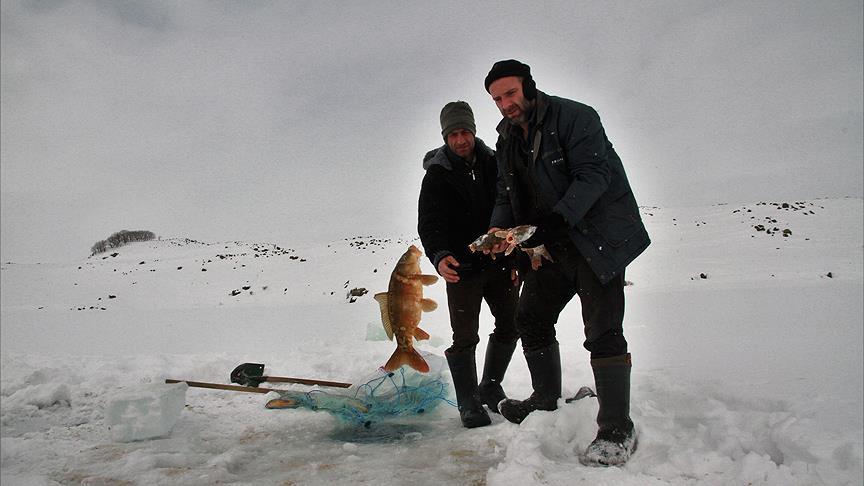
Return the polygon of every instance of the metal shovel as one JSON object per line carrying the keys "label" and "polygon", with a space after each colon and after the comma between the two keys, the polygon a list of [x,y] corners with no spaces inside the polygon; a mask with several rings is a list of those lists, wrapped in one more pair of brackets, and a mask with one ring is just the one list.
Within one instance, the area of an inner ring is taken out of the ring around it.
{"label": "metal shovel", "polygon": [[353,385],[347,383],[322,380],[299,378],[272,376],[265,376],[263,372],[266,365],[258,363],[244,363],[239,365],[231,372],[230,377],[231,382],[248,387],[257,387],[263,382],[278,383],[292,383],[308,385],[315,385],[342,388],[347,388]]}

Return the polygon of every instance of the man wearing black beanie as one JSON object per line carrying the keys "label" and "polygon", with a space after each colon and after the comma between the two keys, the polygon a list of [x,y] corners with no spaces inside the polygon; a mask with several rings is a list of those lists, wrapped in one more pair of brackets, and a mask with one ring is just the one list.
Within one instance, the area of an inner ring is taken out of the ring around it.
{"label": "man wearing black beanie", "polygon": [[636,433],[629,415],[631,358],[623,332],[625,268],[651,244],[623,166],[605,132],[597,112],[589,106],[538,91],[528,65],[512,59],[496,62],[483,83],[504,117],[497,127],[498,195],[490,224],[493,229],[525,224],[537,225],[536,233],[522,246],[529,249],[544,246],[551,256],[551,262],[532,258],[532,271],[526,272],[516,315],[516,322],[534,389],[528,400],[505,400],[498,406],[503,417],[518,424],[533,410],[555,410],[561,394],[561,361],[554,329],[561,311],[575,295],[580,296],[585,336],[584,346],[590,353],[599,405],[597,436],[585,452],[584,461],[592,465],[619,465],[625,463],[636,448]]}
{"label": "man wearing black beanie", "polygon": [[[492,260],[487,254],[470,252],[468,244],[486,231],[495,201],[497,169],[494,153],[475,135],[476,128],[472,109],[464,100],[446,103],[440,114],[441,134],[445,142],[443,146],[426,154],[423,163],[426,173],[423,180],[418,203],[418,232],[426,254],[446,283],[453,343],[445,352],[452,377],[462,424],[468,428],[490,425],[491,420],[483,405],[498,414],[497,404],[506,398],[501,384],[518,340],[514,319],[518,290],[511,278],[512,258],[499,258]],[[478,384],[474,350],[479,342],[479,315],[484,299],[494,318],[494,330],[488,340],[481,380]]]}

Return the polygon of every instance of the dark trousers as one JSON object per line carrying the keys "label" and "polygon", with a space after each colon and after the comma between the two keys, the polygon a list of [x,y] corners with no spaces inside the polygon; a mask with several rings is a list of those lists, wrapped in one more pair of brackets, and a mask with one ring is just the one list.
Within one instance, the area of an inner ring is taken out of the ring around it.
{"label": "dark trousers", "polygon": [[478,273],[461,276],[458,283],[447,283],[447,295],[451,326],[453,333],[453,344],[449,352],[471,351],[479,342],[479,316],[484,298],[494,318],[494,329],[490,337],[502,344],[513,344],[518,338],[514,317],[519,295],[519,289],[513,285],[510,276],[510,269],[497,264],[492,264]]}
{"label": "dark trousers", "polygon": [[624,300],[624,273],[603,286],[583,257],[570,241],[555,244],[547,246],[555,262],[544,261],[537,271],[529,270],[524,273],[524,281],[516,315],[516,324],[521,338],[524,351],[529,352],[557,343],[555,326],[560,313],[576,294],[580,297],[585,338],[584,346],[591,354],[591,359],[617,356],[627,353],[627,343],[623,334]]}

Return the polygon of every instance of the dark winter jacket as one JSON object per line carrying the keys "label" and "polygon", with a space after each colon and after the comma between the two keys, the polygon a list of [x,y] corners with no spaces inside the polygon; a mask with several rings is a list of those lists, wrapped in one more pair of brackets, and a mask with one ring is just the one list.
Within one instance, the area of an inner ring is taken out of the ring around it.
{"label": "dark winter jacket", "polygon": [[[498,195],[490,226],[509,227],[519,224],[537,223],[537,207],[551,209],[566,221],[566,233],[589,264],[602,283],[610,281],[650,245],[650,240],[639,213],[638,207],[620,159],[607,138],[598,114],[590,106],[539,92],[532,125],[531,156],[520,158],[521,128],[504,119],[498,126],[499,136],[496,147],[499,172]],[[523,160],[531,166],[528,171],[535,194],[525,188],[526,180],[517,176]]]}
{"label": "dark winter jacket", "polygon": [[479,139],[475,138],[475,161],[472,167],[465,159],[456,155],[445,145],[426,154],[423,164],[426,173],[423,179],[418,206],[418,232],[426,254],[437,270],[439,261],[450,254],[461,264],[457,271],[463,276],[484,269],[491,260],[481,253],[471,253],[467,245],[488,230],[490,217],[494,206],[497,180],[497,170],[494,152]]}

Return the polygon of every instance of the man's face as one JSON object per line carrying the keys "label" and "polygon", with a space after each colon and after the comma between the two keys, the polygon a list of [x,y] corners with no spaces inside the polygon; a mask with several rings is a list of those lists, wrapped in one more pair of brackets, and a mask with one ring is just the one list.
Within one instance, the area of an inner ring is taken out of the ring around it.
{"label": "man's face", "polygon": [[496,80],[489,85],[489,92],[502,115],[510,120],[514,123],[522,125],[527,123],[530,111],[533,106],[532,102],[528,100],[524,97],[521,78],[514,76],[508,76]]}
{"label": "man's face", "polygon": [[452,152],[465,159],[470,159],[475,147],[475,137],[469,130],[463,129],[456,129],[447,134],[447,144]]}

